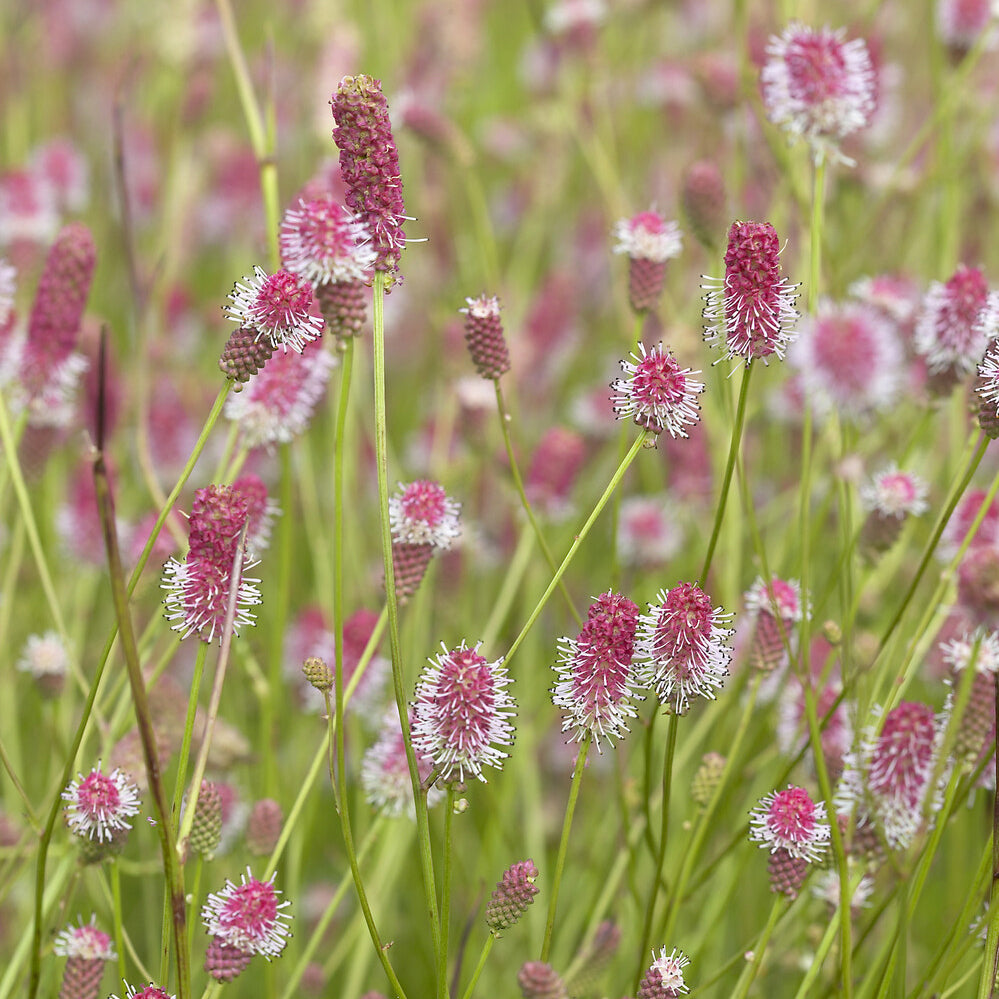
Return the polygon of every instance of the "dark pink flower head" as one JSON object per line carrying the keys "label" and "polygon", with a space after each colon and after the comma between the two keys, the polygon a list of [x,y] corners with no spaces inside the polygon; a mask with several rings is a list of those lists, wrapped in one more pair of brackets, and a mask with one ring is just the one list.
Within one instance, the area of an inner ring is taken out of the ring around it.
{"label": "dark pink flower head", "polygon": [[532,902],[539,891],[535,883],[539,873],[533,861],[528,859],[511,865],[505,872],[491,894],[486,906],[485,920],[491,932],[498,937],[505,930],[516,924]]}
{"label": "dark pink flower head", "polygon": [[633,666],[635,639],[639,618],[639,607],[625,596],[608,591],[597,598],[590,606],[586,621],[577,639],[562,638],[559,643],[559,662],[554,668],[558,679],[552,690],[553,704],[563,709],[562,731],[571,733],[569,741],[578,741],[588,734],[592,736],[599,750],[602,737],[612,742],[625,736],[628,730],[627,719],[637,716],[631,701],[638,685]]}
{"label": "dark pink flower head", "polygon": [[780,849],[786,850],[793,856],[813,862],[819,859],[828,847],[831,830],[826,818],[825,802],[814,802],[806,790],[799,787],[789,786],[784,790],[771,793],[762,798],[756,808],[750,812],[750,840],[756,842],[773,853]]}
{"label": "dark pink flower head", "polygon": [[441,781],[464,780],[469,774],[484,782],[483,765],[500,769],[508,754],[499,747],[511,745],[514,729],[510,720],[514,715],[515,703],[505,688],[512,682],[500,661],[490,662],[478,653],[478,646],[470,649],[463,643],[450,651],[442,644],[443,652],[425,668],[416,687],[412,736],[414,749],[432,759],[435,767],[441,770]]}
{"label": "dark pink flower head", "polygon": [[925,512],[928,507],[926,500],[927,492],[927,485],[918,475],[898,470],[896,465],[890,464],[861,487],[860,494],[862,502],[866,508],[887,517],[892,517],[900,520],[907,516],[917,516]]}
{"label": "dark pink flower head", "polygon": [[56,955],[73,958],[79,958],[89,961],[107,961],[116,960],[116,956],[110,935],[98,929],[95,924],[96,916],[92,916],[90,923],[84,925],[81,918],[79,925],[69,927],[61,931],[55,938],[53,949]]}
{"label": "dark pink flower head", "polygon": [[978,624],[993,629],[999,627],[999,548],[980,546],[966,552],[958,568],[957,592],[958,604]]}
{"label": "dark pink flower head", "polygon": [[796,580],[783,580],[777,577],[773,577],[769,586],[762,577],[758,577],[744,595],[744,602],[748,613],[756,618],[761,612],[780,619],[787,625],[799,622],[810,612],[807,603],[802,600],[800,583]]}
{"label": "dark pink flower head", "polygon": [[645,974],[639,986],[638,999],[669,999],[690,992],[684,980],[683,969],[690,964],[690,959],[675,947],[668,955],[663,947],[657,956],[653,950],[653,962]]}
{"label": "dark pink flower head", "polygon": [[768,59],[761,72],[762,97],[769,119],[794,138],[803,137],[810,143],[817,158],[827,154],[847,162],[838,149],[839,140],[867,126],[876,108],[876,79],[867,46],[862,39],[845,40],[845,31],[826,28],[815,30],[793,21],[780,36],[771,37],[767,49]]}
{"label": "dark pink flower head", "polygon": [[986,311],[989,297],[988,285],[981,270],[961,265],[946,283],[933,282],[925,295],[916,325],[914,342],[916,351],[925,358],[931,374],[950,373],[962,377],[972,373],[981,359],[988,341],[997,335],[995,301],[991,313]]}
{"label": "dark pink flower head", "polygon": [[[152,984],[142,988],[137,991],[126,982],[126,991],[124,999],[176,999],[176,996],[169,994],[166,990]],[[113,995],[108,999],[118,999],[118,997]]]}
{"label": "dark pink flower head", "polygon": [[675,711],[680,714],[685,713],[692,697],[701,696],[714,700],[716,690],[722,686],[731,657],[731,649],[726,643],[734,632],[728,625],[732,617],[719,607],[712,607],[711,600],[697,584],[680,583],[668,591],[659,590],[656,604],[650,606],[649,613],[641,617],[636,637],[635,656],[640,684],[654,690],[663,705],[672,700]]}
{"label": "dark pink flower head", "polygon": [[674,355],[660,344],[647,352],[643,343],[639,343],[639,354],[631,354],[634,363],[622,359],[620,364],[627,377],[611,383],[613,404],[618,419],[632,418],[637,425],[657,434],[665,430],[673,437],[687,437],[686,427],[692,425],[700,418],[697,397],[704,389],[704,384],[690,376],[701,373],[688,368],[682,369]]}
{"label": "dark pink flower head", "polygon": [[[183,562],[171,558],[165,565],[162,587],[168,591],[165,601],[167,619],[175,623],[171,626],[185,637],[195,633],[204,641],[211,642],[217,635],[221,641],[226,616],[233,569],[241,534],[248,517],[247,499],[233,487],[212,485],[196,492],[189,523],[189,550]],[[254,618],[247,608],[261,602],[256,580],[240,576],[233,632],[237,635],[240,627],[253,623]],[[247,560],[242,567],[249,570],[255,563]]]}
{"label": "dark pink flower head", "polygon": [[634,260],[639,259],[662,263],[680,254],[682,244],[681,233],[676,222],[667,220],[653,209],[639,213],[629,218],[620,219],[615,225],[613,233],[617,242],[614,247],[614,253],[623,254]]}
{"label": "dark pink flower head", "polygon": [[[411,819],[416,819],[412,784],[408,767],[403,734],[397,710],[393,705],[386,713],[376,742],[365,751],[361,764],[361,783],[366,799],[375,809],[389,817],[395,817],[405,813]],[[427,781],[433,770],[433,759],[419,751],[416,755],[418,773],[421,781]],[[444,797],[445,791],[436,784],[428,789],[427,805],[431,808]],[[411,709],[409,719],[411,729],[416,721],[415,715]]]}
{"label": "dark pink flower head", "polygon": [[788,346],[797,336],[794,326],[800,317],[795,307],[798,288],[782,276],[779,257],[780,245],[776,231],[770,223],[736,221],[730,227],[725,258],[725,279],[706,278],[702,286],[705,291],[703,314],[706,341],[724,350],[727,357],[743,357],[747,363],[757,358],[766,360],[772,355],[782,360]]}
{"label": "dark pink flower head", "polygon": [[509,370],[511,364],[501,318],[499,300],[494,296],[483,295],[476,298],[466,298],[467,308],[459,310],[466,315],[464,327],[466,343],[473,363],[481,376],[488,379],[496,379]]}
{"label": "dark pink flower head", "polygon": [[66,803],[64,807],[67,822],[71,830],[80,837],[101,842],[111,842],[115,835],[130,829],[131,825],[128,820],[139,813],[139,795],[138,788],[126,773],[117,768],[110,773],[102,773],[100,763],[85,776],[81,774],[66,787],[61,796]]}
{"label": "dark pink flower head", "polygon": [[330,196],[309,200],[300,200],[297,208],[287,209],[281,225],[280,246],[283,265],[289,271],[305,279],[315,288],[329,283],[362,282],[368,279],[375,262],[375,254],[369,244],[367,227]]}
{"label": "dark pink flower head", "polygon": [[227,879],[224,889],[207,895],[202,911],[202,921],[209,936],[221,939],[227,945],[244,952],[264,955],[267,959],[280,955],[286,944],[290,932],[286,921],[292,917],[283,911],[291,903],[278,901],[280,893],[274,886],[272,879],[262,882],[253,877],[249,868],[238,886]]}
{"label": "dark pink flower head", "polygon": [[331,373],[336,364],[335,357],[318,343],[307,345],[302,352],[273,353],[261,370],[249,377],[242,391],[229,395],[225,405],[225,416],[240,425],[242,443],[251,448],[289,442],[307,429],[316,407],[323,395]]}
{"label": "dark pink flower head", "polygon": [[281,512],[275,501],[268,496],[266,486],[260,478],[252,473],[245,473],[233,482],[232,488],[246,501],[248,523],[246,540],[247,550],[253,559],[268,547],[273,522]]}
{"label": "dark pink flower head", "polygon": [[260,266],[255,266],[253,275],[243,277],[243,283],[237,282],[229,296],[231,303],[223,309],[227,317],[242,327],[255,330],[258,337],[266,337],[275,349],[279,347],[286,351],[290,347],[299,354],[308,342],[319,338],[323,331],[323,319],[312,313],[313,289],[309,281],[283,268],[270,276]]}
{"label": "dark pink flower head", "polygon": [[399,259],[406,240],[401,222],[406,218],[396,144],[392,132],[387,103],[378,80],[364,74],[343,77],[331,101],[334,123],[333,138],[340,151],[340,171],[347,190],[346,205],[368,228],[376,256],[375,269],[387,273],[389,285],[398,268]]}
{"label": "dark pink flower head", "polygon": [[552,517],[563,516],[571,510],[570,496],[585,459],[585,445],[581,436],[575,431],[559,426],[553,426],[546,431],[533,454],[525,481],[525,490],[531,504]]}
{"label": "dark pink flower head", "polygon": [[390,498],[389,513],[393,542],[408,544],[429,544],[438,549],[448,549],[460,535],[460,504],[448,495],[439,483],[426,480],[419,480],[407,485],[400,482],[395,495]]}

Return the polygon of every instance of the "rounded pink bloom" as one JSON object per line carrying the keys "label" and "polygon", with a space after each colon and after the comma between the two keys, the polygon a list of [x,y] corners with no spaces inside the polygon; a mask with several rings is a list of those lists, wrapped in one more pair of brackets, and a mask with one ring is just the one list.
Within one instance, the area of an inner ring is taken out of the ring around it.
{"label": "rounded pink bloom", "polygon": [[291,349],[301,353],[306,343],[320,337],[323,331],[323,319],[312,314],[313,290],[309,281],[283,268],[271,276],[260,267],[255,265],[253,276],[243,278],[243,283],[237,282],[229,296],[232,304],[224,308],[227,318],[266,337],[274,348]]}
{"label": "rounded pink bloom", "polygon": [[71,926],[61,931],[55,938],[53,949],[55,955],[101,962],[115,960],[116,956],[110,935],[98,929],[95,924],[96,916],[92,916],[90,923]]}
{"label": "rounded pink bloom", "polygon": [[490,662],[478,653],[478,646],[469,650],[464,642],[450,652],[442,643],[443,652],[425,668],[416,687],[412,736],[414,750],[431,758],[443,781],[464,781],[469,774],[484,782],[483,765],[500,769],[508,754],[498,747],[512,744],[514,728],[510,720],[514,715],[515,703],[506,690],[511,681],[500,661]]}
{"label": "rounded pink bloom", "polygon": [[640,983],[637,999],[667,999],[687,993],[689,989],[685,983],[683,969],[690,964],[689,958],[675,947],[667,956],[664,946],[657,957],[653,950],[653,962]]}
{"label": "rounded pink bloom", "polygon": [[964,377],[974,371],[984,352],[987,344],[997,334],[997,301],[993,299],[990,312],[986,307],[990,304],[988,286],[981,269],[960,265],[947,283],[933,282],[925,295],[916,325],[914,342],[916,351],[925,358],[931,373],[951,372]]}
{"label": "rounded pink bloom", "polygon": [[273,885],[273,877],[264,883],[253,877],[248,867],[238,886],[227,879],[224,889],[208,895],[202,909],[202,921],[209,935],[240,951],[262,955],[269,959],[279,955],[285,947],[290,931],[285,921],[291,918],[284,910],[290,903],[277,901],[280,893]]}
{"label": "rounded pink bloom", "polygon": [[[415,818],[413,790],[398,711],[393,705],[386,713],[376,742],[365,751],[361,764],[361,783],[367,801],[377,810],[391,818],[406,813],[411,820]],[[427,756],[417,752],[417,769],[421,781],[427,781],[433,769],[433,761]],[[436,785],[428,789],[427,803],[430,808],[443,798],[445,792]],[[416,718],[411,711],[410,722],[411,728]]]}
{"label": "rounded pink bloom", "polygon": [[636,637],[635,654],[639,680],[642,686],[653,689],[663,705],[671,700],[678,715],[686,712],[691,698],[701,696],[714,700],[716,690],[722,686],[732,654],[727,642],[734,632],[728,625],[732,617],[719,607],[713,608],[709,596],[696,584],[680,583],[668,591],[659,590],[656,605],[650,605],[649,613],[641,617]]}
{"label": "rounded pink bloom", "polygon": [[657,434],[665,430],[673,437],[687,437],[685,427],[695,424],[699,418],[697,395],[704,391],[704,384],[690,376],[701,373],[688,368],[681,369],[674,355],[660,344],[648,351],[642,342],[638,344],[640,355],[632,353],[633,363],[623,359],[620,364],[627,377],[611,383],[613,404],[618,419],[632,418],[637,425]]}
{"label": "rounded pink bloom", "polygon": [[798,370],[805,399],[820,416],[836,410],[843,418],[854,419],[891,407],[901,387],[903,376],[903,352],[892,323],[872,308],[858,303],[834,304],[827,302],[820,304],[817,314],[802,321],[801,335],[789,352],[789,362]]}
{"label": "rounded pink bloom", "polygon": [[762,612],[778,617],[788,625],[799,622],[808,614],[809,609],[802,599],[800,583],[796,580],[783,580],[773,576],[769,588],[763,577],[758,577],[744,595],[744,602],[748,613],[755,618]]}
{"label": "rounded pink bloom", "polygon": [[800,787],[788,786],[786,790],[774,792],[762,798],[755,809],[750,812],[750,840],[756,842],[773,853],[782,848],[793,856],[813,862],[819,859],[828,847],[831,830],[826,818],[825,802],[814,802],[806,790]]}
{"label": "rounded pink bloom", "polygon": [[728,357],[742,357],[748,362],[760,357],[766,363],[771,354],[782,360],[788,346],[797,336],[794,326],[800,317],[796,309],[797,287],[782,277],[779,258],[780,246],[776,231],[770,223],[734,222],[730,228],[725,259],[725,279],[704,278],[705,304],[703,310],[706,341],[723,349]]}
{"label": "rounded pink bloom", "polygon": [[438,549],[448,549],[460,535],[460,504],[448,495],[439,483],[426,480],[419,480],[407,485],[400,482],[396,494],[389,500],[389,515],[393,542],[408,544],[429,544]]}
{"label": "rounded pink bloom", "polygon": [[860,496],[865,507],[882,515],[901,519],[909,515],[916,516],[925,512],[928,507],[926,500],[928,488],[924,480],[914,474],[901,471],[892,463],[875,475],[861,487]]}
{"label": "rounded pink bloom", "polygon": [[991,19],[996,16],[996,6],[993,0],[938,0],[936,7],[936,25],[941,41],[958,52],[963,52],[973,47],[979,36],[987,27]]}
{"label": "rounded pink bloom", "polygon": [[115,834],[131,828],[129,819],[139,813],[139,794],[137,786],[120,768],[108,774],[102,773],[100,761],[97,766],[85,776],[79,774],[61,794],[68,824],[76,835],[93,840],[111,842]]}
{"label": "rounded pink bloom", "polygon": [[531,504],[549,516],[556,518],[567,515],[572,509],[570,498],[572,491],[585,460],[585,444],[582,437],[574,431],[558,425],[547,430],[536,447],[525,480],[525,491]]}
{"label": "rounded pink bloom", "polygon": [[677,256],[681,251],[682,239],[679,227],[675,221],[668,221],[654,210],[641,212],[630,218],[622,218],[615,224],[613,232],[616,242],[613,253],[623,254],[634,260],[646,260],[658,263],[662,263]]}
{"label": "rounded pink bloom", "polygon": [[627,719],[637,716],[631,701],[638,685],[633,666],[635,636],[639,618],[639,607],[624,596],[609,591],[597,598],[590,606],[586,621],[577,639],[562,638],[559,643],[559,663],[554,668],[558,679],[552,691],[553,704],[563,709],[562,731],[571,733],[569,741],[579,741],[588,734],[592,735],[599,750],[601,738],[620,739],[628,732]]}
{"label": "rounded pink bloom", "polygon": [[838,141],[867,126],[876,108],[876,79],[867,46],[862,39],[845,40],[845,30],[812,29],[793,21],[780,36],[771,37],[767,49],[768,59],[761,72],[762,97],[769,119],[793,137],[803,137],[811,144],[817,156],[828,154],[844,159],[838,152]]}
{"label": "rounded pink bloom", "polygon": [[331,197],[321,197],[307,201],[300,200],[297,208],[287,209],[281,224],[280,243],[282,262],[287,270],[302,277],[314,287],[335,282],[367,281],[377,256],[369,244],[367,227]]}
{"label": "rounded pink bloom", "polygon": [[656,496],[634,496],[621,501],[617,541],[619,557],[623,565],[644,566],[660,566],[680,550],[684,539],[684,532],[671,502],[664,494]]}

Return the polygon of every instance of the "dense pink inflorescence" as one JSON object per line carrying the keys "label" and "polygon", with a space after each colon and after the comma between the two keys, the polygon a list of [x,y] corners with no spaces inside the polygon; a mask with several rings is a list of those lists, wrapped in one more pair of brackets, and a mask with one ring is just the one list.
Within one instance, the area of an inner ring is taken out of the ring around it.
{"label": "dense pink inflorescence", "polygon": [[226,317],[243,327],[255,330],[258,337],[268,340],[274,349],[301,351],[307,343],[320,337],[323,330],[323,320],[312,313],[313,291],[310,282],[284,268],[270,275],[260,267],[255,265],[253,275],[244,277],[241,283],[237,281],[229,297],[232,303],[224,308]]}
{"label": "dense pink inflorescence", "polygon": [[280,893],[273,885],[273,878],[263,882],[253,877],[248,868],[239,885],[227,880],[224,889],[208,894],[202,909],[202,921],[209,935],[231,947],[250,954],[261,954],[268,958],[279,956],[286,944],[289,931],[286,921],[292,917],[283,910],[291,903],[278,901]]}
{"label": "dense pink inflorescence", "polygon": [[631,354],[632,361],[623,360],[619,363],[626,376],[611,383],[613,404],[618,419],[632,418],[637,425],[658,435],[665,430],[673,437],[687,437],[686,427],[695,424],[699,418],[697,395],[704,391],[704,384],[691,376],[700,373],[688,368],[682,369],[674,355],[660,343],[647,352],[644,343],[639,343],[639,354]]}
{"label": "dense pink inflorescence", "polygon": [[389,501],[389,515],[393,542],[414,545],[427,543],[437,549],[448,549],[460,535],[460,504],[448,495],[439,483],[427,480],[419,480],[409,484],[400,483],[396,493]]}
{"label": "dense pink inflorescence", "polygon": [[690,961],[683,952],[675,948],[668,955],[663,947],[657,957],[653,951],[653,961],[640,982],[637,999],[672,999],[689,991],[684,979],[683,969],[689,965]]}
{"label": "dense pink inflorescence", "polygon": [[467,308],[459,310],[465,315],[465,340],[473,363],[481,376],[488,379],[496,379],[509,370],[511,362],[500,315],[499,300],[494,296],[483,295],[476,298],[466,298]]}
{"label": "dense pink inflorescence", "polygon": [[825,802],[814,802],[805,789],[789,785],[785,790],[774,792],[765,796],[750,814],[750,839],[773,853],[780,849],[786,850],[791,855],[813,862],[819,859],[828,847],[831,830],[826,818]]}
{"label": "dense pink inflorescence", "polygon": [[64,809],[68,825],[75,834],[86,839],[109,842],[118,834],[131,829],[129,819],[139,813],[139,799],[138,788],[126,773],[119,769],[104,774],[99,764],[85,776],[80,773],[60,795],[66,803]]}
{"label": "dense pink inflorescence", "polygon": [[995,302],[991,313],[986,311],[989,298],[988,286],[981,269],[960,265],[946,283],[933,282],[925,295],[917,320],[915,332],[915,349],[925,358],[931,374],[951,374],[956,377],[964,377],[974,371],[988,343],[996,335]]}
{"label": "dense pink inflorescence", "polygon": [[799,583],[795,580],[786,581],[773,576],[769,585],[762,577],[758,577],[744,595],[744,603],[748,614],[753,622],[753,634],[749,654],[750,665],[757,669],[769,672],[785,664],[788,658],[787,650],[794,638],[794,625],[802,620],[809,610],[802,600]]}
{"label": "dense pink inflorescence", "polygon": [[368,280],[376,256],[368,243],[369,236],[366,226],[330,196],[308,199],[300,199],[297,206],[286,211],[281,225],[280,246],[283,265],[289,271],[305,279],[315,288],[326,284]]}
{"label": "dense pink inflorescence", "polygon": [[505,930],[516,924],[540,890],[534,885],[539,873],[532,860],[526,860],[511,865],[505,872],[491,894],[486,906],[485,920],[491,932],[498,937]]}

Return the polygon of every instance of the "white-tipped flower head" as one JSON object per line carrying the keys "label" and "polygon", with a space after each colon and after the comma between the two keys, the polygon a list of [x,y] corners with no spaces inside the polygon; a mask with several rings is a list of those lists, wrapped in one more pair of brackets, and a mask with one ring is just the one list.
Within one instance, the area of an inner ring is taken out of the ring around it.
{"label": "white-tipped flower head", "polygon": [[313,290],[309,281],[285,269],[270,275],[259,266],[255,266],[253,274],[236,283],[229,297],[232,303],[224,308],[227,317],[241,326],[255,330],[258,336],[267,338],[275,349],[302,351],[306,343],[320,337],[323,331],[323,319],[312,314]]}
{"label": "white-tipped flower head", "polygon": [[282,953],[290,933],[287,922],[292,916],[283,911],[291,904],[287,901],[279,902],[280,892],[273,886],[273,876],[267,881],[262,882],[253,877],[248,867],[238,886],[227,878],[224,889],[208,894],[202,909],[202,921],[210,937],[219,938],[228,946],[247,953],[260,954],[269,959]]}
{"label": "white-tipped flower head", "polygon": [[660,344],[647,352],[643,343],[639,343],[639,354],[631,354],[633,361],[623,360],[619,363],[626,376],[611,383],[613,405],[618,419],[632,418],[637,425],[657,434],[666,431],[673,437],[687,437],[686,427],[693,425],[700,418],[697,397],[704,389],[704,384],[691,376],[701,373],[688,368],[681,368],[674,355]]}
{"label": "white-tipped flower head", "polygon": [[788,785],[787,789],[766,795],[750,813],[750,840],[773,853],[783,849],[793,856],[813,862],[819,860],[828,847],[831,831],[824,802],[814,802],[805,789]]}
{"label": "white-tipped flower head", "polygon": [[461,534],[460,515],[460,504],[448,495],[439,483],[426,480],[419,480],[409,484],[399,483],[396,494],[389,500],[389,515],[393,542],[407,544],[429,544],[438,549],[449,549]]}
{"label": "white-tipped flower head", "polygon": [[370,277],[376,258],[366,225],[329,196],[306,201],[300,200],[297,207],[288,209],[281,224],[280,241],[282,261],[287,270],[305,279],[315,288],[324,284],[364,281]]}
{"label": "white-tipped flower head", "polygon": [[97,766],[86,775],[79,774],[60,795],[66,803],[64,809],[68,825],[75,834],[83,838],[100,842],[111,842],[116,835],[132,828],[128,820],[139,813],[139,789],[126,773],[118,768],[109,773],[102,772],[100,761]]}

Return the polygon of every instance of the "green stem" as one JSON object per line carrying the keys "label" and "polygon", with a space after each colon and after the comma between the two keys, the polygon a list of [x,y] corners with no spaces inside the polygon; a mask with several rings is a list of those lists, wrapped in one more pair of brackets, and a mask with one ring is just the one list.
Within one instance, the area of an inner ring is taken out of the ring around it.
{"label": "green stem", "polygon": [[445,807],[443,857],[441,879],[441,944],[437,968],[438,994],[439,999],[447,999],[448,994],[447,983],[447,965],[450,921],[453,836],[453,822],[456,796],[453,784],[447,786]]}
{"label": "green stem", "polygon": [[479,957],[477,964],[467,987],[462,995],[462,999],[471,999],[474,990],[496,938],[491,932],[487,938]]}
{"label": "green stem", "polygon": [[112,860],[110,864],[110,877],[113,905],[113,930],[117,953],[118,978],[123,980],[126,976],[123,939],[123,929],[121,895],[120,869],[117,861]]}
{"label": "green stem", "polygon": [[[978,991],[978,999],[989,999],[995,995],[995,982],[999,964],[999,781],[997,779],[993,797],[992,836],[992,877],[989,895],[988,924],[985,951]],[[994,680],[995,687],[994,704],[994,718],[999,720],[999,675]],[[999,729],[994,729],[993,753],[999,746]]]}
{"label": "green stem", "polygon": [[788,906],[787,899],[778,894],[771,908],[767,923],[759,939],[755,942],[752,952],[752,959],[744,968],[730,999],[745,999],[758,972],[771,936],[782,913]]}
{"label": "green stem", "polygon": [[539,960],[546,963],[550,953],[560,886],[566,858],[571,827],[587,756],[592,737],[588,732],[580,742],[565,813],[550,895],[545,932]]}
{"label": "green stem", "polygon": [[176,778],[172,812],[175,821],[180,812],[185,784],[186,774],[197,711],[198,699],[208,647],[207,643],[199,642],[195,661],[183,736],[180,749],[178,767]]}
{"label": "green stem", "polygon": [[810,279],[806,297],[808,313],[814,314],[817,305],[821,283],[822,232],[824,209],[824,181],[826,162],[821,153],[817,157],[814,164],[810,230]]}

